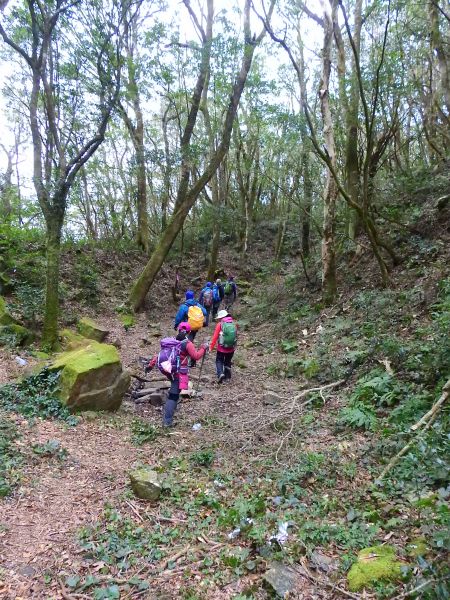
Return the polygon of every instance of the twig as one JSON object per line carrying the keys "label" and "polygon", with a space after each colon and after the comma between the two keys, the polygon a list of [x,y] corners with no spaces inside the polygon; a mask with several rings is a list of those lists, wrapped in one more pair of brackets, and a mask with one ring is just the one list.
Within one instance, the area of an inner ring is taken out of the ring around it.
{"label": "twig", "polygon": [[191,546],[187,546],[175,554],[168,558],[163,561],[160,566],[161,571],[165,571],[171,562],[175,562],[180,558],[186,554],[191,548]]}
{"label": "twig", "polygon": [[144,520],[142,516],[139,513],[135,506],[129,501],[125,499],[125,503],[130,507],[135,515],[136,515],[140,522],[144,522]]}
{"label": "twig", "polygon": [[[437,581],[435,579],[431,579],[422,583],[418,586],[412,589],[402,593],[394,597],[392,600],[400,600],[407,597],[412,595],[424,588],[431,583],[433,583]],[[444,581],[448,581],[448,578],[445,578]]]}
{"label": "twig", "polygon": [[411,431],[415,431],[421,427],[426,421],[438,411],[439,411],[441,407],[447,400],[449,396],[450,392],[450,378],[443,387],[442,394],[439,399],[423,417],[415,424],[411,427]]}
{"label": "twig", "polygon": [[319,578],[314,576],[309,570],[303,562],[302,565],[302,571],[299,573],[305,576],[316,584],[323,585],[334,590],[338,591],[342,594],[346,596],[355,600],[359,600],[361,597],[360,595],[351,593],[340,587],[336,585],[327,578],[323,577]]}
{"label": "twig", "polygon": [[419,434],[411,439],[389,462],[377,479],[377,481],[381,481],[392,468],[399,462],[400,458],[408,452],[408,451],[426,431],[430,428],[437,416],[439,411],[449,396],[450,386],[450,379],[444,386],[442,395],[429,411],[414,425],[410,429],[415,432],[417,429],[422,428]]}

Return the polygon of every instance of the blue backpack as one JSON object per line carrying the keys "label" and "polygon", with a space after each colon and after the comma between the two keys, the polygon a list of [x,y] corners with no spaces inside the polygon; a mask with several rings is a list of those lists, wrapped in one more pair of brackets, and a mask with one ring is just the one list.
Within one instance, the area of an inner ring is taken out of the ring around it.
{"label": "blue backpack", "polygon": [[220,302],[221,298],[220,299],[220,294],[219,287],[215,284],[214,283],[213,290],[213,301],[216,302]]}

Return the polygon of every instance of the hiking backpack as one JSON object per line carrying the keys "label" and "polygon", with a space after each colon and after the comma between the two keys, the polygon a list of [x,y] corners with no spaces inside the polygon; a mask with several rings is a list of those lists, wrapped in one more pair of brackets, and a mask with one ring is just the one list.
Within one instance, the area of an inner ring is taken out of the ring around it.
{"label": "hiking backpack", "polygon": [[212,306],[213,300],[213,292],[210,288],[206,288],[203,293],[203,303],[204,307],[208,308]]}
{"label": "hiking backpack", "polygon": [[180,356],[181,352],[186,346],[187,340],[178,341],[174,338],[163,338],[160,343],[160,351],[157,358],[157,365],[160,371],[167,377],[171,377],[180,371]]}
{"label": "hiking backpack", "polygon": [[224,286],[224,294],[228,296],[230,296],[231,295],[233,291],[233,287],[231,282],[229,281],[227,281]]}
{"label": "hiking backpack", "polygon": [[199,306],[193,305],[195,306],[189,306],[188,311],[188,322],[192,330],[196,331],[202,328],[204,323],[204,315],[202,310]]}
{"label": "hiking backpack", "polygon": [[235,348],[237,341],[237,328],[235,322],[222,322],[219,337],[219,345],[225,348]]}
{"label": "hiking backpack", "polygon": [[220,292],[219,287],[215,284],[213,287],[213,300],[215,303],[220,302],[221,298],[220,297]]}

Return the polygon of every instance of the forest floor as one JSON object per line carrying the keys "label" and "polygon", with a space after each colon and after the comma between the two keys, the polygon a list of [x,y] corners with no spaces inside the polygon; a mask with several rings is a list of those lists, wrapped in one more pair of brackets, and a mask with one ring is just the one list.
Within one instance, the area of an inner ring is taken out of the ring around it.
{"label": "forest floor", "polygon": [[[401,581],[379,585],[373,592],[350,593],[345,576],[360,549],[379,544],[394,545],[401,559],[415,574],[437,580],[437,571],[427,572],[422,561],[419,571],[407,548],[419,539],[429,544],[447,518],[443,509],[449,490],[436,458],[439,446],[425,447],[418,459],[409,456],[403,475],[380,487],[373,485],[385,462],[404,444],[405,432],[438,399],[448,359],[448,343],[449,245],[443,240],[406,240],[409,245],[393,289],[380,291],[372,258],[366,252],[346,276],[346,290],[332,308],[320,306],[320,289],[305,285],[302,268],[287,259],[282,266],[273,264],[247,265],[241,276],[250,279],[253,270],[252,293],[242,297],[235,310],[241,327],[231,383],[218,386],[215,381],[214,355],[208,355],[203,368],[200,397],[181,400],[174,429],[161,429],[161,409],[127,399],[115,414],[83,414],[76,425],[57,419],[25,418],[12,411],[6,414],[15,431],[10,469],[16,485],[0,503],[0,597],[10,600],[29,599],[75,600],[81,598],[103,599],[262,600],[271,597],[263,578],[270,566],[290,565],[292,570],[281,575],[295,589],[288,598],[315,599],[408,597]],[[89,315],[110,330],[108,340],[119,345],[124,368],[142,376],[137,358],[157,352],[160,340],[153,335],[155,322],[163,337],[173,333],[172,320],[177,306],[171,302],[169,277],[163,272],[146,314],[138,314],[135,325],[125,331],[116,311],[139,264],[122,262],[105,252],[92,258],[80,253],[84,273],[88,259],[110,278],[97,286],[105,292],[97,308],[65,303],[64,312]],[[161,473],[164,490],[156,504],[137,500],[129,487],[129,471],[140,465],[149,465]],[[0,385],[21,376],[38,361],[26,353],[27,368],[19,366],[15,351],[0,350]],[[426,476],[417,476],[417,490],[404,485],[426,464]],[[212,326],[198,333],[196,345],[212,337]],[[190,372],[194,384],[199,376],[199,365]],[[446,441],[444,430],[436,429],[437,439]],[[237,256],[230,268],[239,274]],[[437,555],[431,550],[430,565]]]}
{"label": "forest floor", "polygon": [[[84,418],[73,428],[60,421],[37,420],[31,424],[21,417],[16,420],[20,437],[16,444],[30,446],[57,440],[65,452],[65,459],[50,458],[31,463],[23,473],[20,490],[0,504],[1,575],[0,596],[6,598],[67,598],[90,597],[87,593],[70,595],[63,582],[72,574],[98,577],[98,584],[109,579],[102,575],[106,562],[84,557],[76,537],[82,528],[97,523],[102,517],[107,503],[138,526],[145,523],[161,534],[171,536],[167,529],[192,528],[179,506],[170,507],[170,500],[153,505],[131,498],[128,487],[128,473],[134,465],[146,464],[159,469],[170,464],[169,472],[181,474],[183,481],[190,478],[182,462],[214,447],[215,476],[223,478],[217,489],[232,487],[232,482],[252,488],[253,482],[265,476],[264,460],[272,455],[282,439],[276,431],[262,431],[261,418],[277,420],[277,407],[263,406],[261,399],[267,389],[289,398],[302,386],[298,381],[284,382],[262,375],[269,359],[264,353],[244,348],[250,336],[243,331],[236,356],[232,382],[228,385],[217,386],[214,374],[214,355],[208,355],[204,364],[200,398],[183,400],[178,408],[176,427],[153,442],[136,447],[132,442],[131,426],[138,418],[159,427],[162,409],[136,404],[128,398],[116,414]],[[182,591],[190,582],[202,589],[205,577],[197,568],[205,558],[237,545],[223,533],[210,540],[210,531],[205,527],[202,535],[194,536],[181,556],[173,559],[177,567],[168,569],[169,559],[165,558],[141,576],[150,580],[152,592],[131,590],[129,597],[156,597],[156,591],[167,592],[167,597],[184,597]],[[157,350],[158,342],[154,339],[151,346],[143,346],[143,340],[148,340],[146,319],[142,315],[135,326],[126,332],[115,317],[96,319],[111,330],[110,337],[121,341],[121,353],[124,365],[135,373],[137,356]],[[207,598],[231,598],[261,576],[249,574],[217,585],[208,582]],[[299,452],[316,452],[336,441],[324,426],[312,438],[299,441]],[[198,494],[205,482],[214,485],[205,469],[193,467],[192,477],[197,478]],[[314,585],[303,577],[301,598],[315,598]],[[196,344],[209,339],[212,333],[211,325],[197,336]],[[173,322],[166,319],[160,325],[169,336]],[[333,410],[334,395],[326,393],[327,409]],[[176,538],[169,545],[174,555],[181,549]],[[11,356],[9,366],[15,376],[18,369]],[[199,366],[191,371],[192,381],[197,381]],[[260,331],[252,330],[251,338],[264,335],[262,326]],[[203,426],[195,432],[192,427],[197,422]],[[168,511],[174,516],[165,518],[161,513]]]}

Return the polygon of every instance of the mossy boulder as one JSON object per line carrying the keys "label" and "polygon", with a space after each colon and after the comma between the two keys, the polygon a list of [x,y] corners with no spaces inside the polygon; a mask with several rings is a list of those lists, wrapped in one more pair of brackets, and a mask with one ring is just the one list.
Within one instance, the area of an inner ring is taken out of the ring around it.
{"label": "mossy boulder", "polygon": [[395,581],[401,578],[403,564],[397,559],[395,548],[388,545],[382,545],[363,549],[358,554],[357,562],[353,564],[347,576],[349,590],[353,592],[357,592],[366,587],[371,587],[376,583],[380,581]]}
{"label": "mossy boulder", "polygon": [[8,325],[12,324],[17,323],[17,322],[9,313],[5,299],[1,296],[0,297],[0,325]]}
{"label": "mossy boulder", "polygon": [[134,493],[138,498],[148,500],[157,500],[161,493],[161,483],[157,472],[147,467],[141,467],[129,473],[130,482]]}
{"label": "mossy boulder", "polygon": [[59,338],[61,342],[61,345],[64,350],[73,350],[82,346],[88,345],[92,340],[83,336],[76,332],[69,329],[64,329],[59,332]]}
{"label": "mossy boulder", "polygon": [[90,339],[100,342],[104,341],[107,336],[109,331],[91,319],[87,317],[82,317],[79,321],[77,325],[78,332],[83,336]]}
{"label": "mossy boulder", "polygon": [[117,350],[114,346],[92,341],[90,343],[60,354],[50,366],[50,370],[60,370],[59,391],[60,400],[72,411],[77,412],[91,410],[117,410],[120,406],[124,395],[129,386],[130,378],[129,374],[123,370]]}
{"label": "mossy boulder", "polygon": [[34,334],[29,330],[21,325],[14,322],[7,325],[0,326],[0,346],[1,344],[1,339],[7,339],[14,340],[14,344],[20,346],[25,346],[31,344],[34,340]]}

